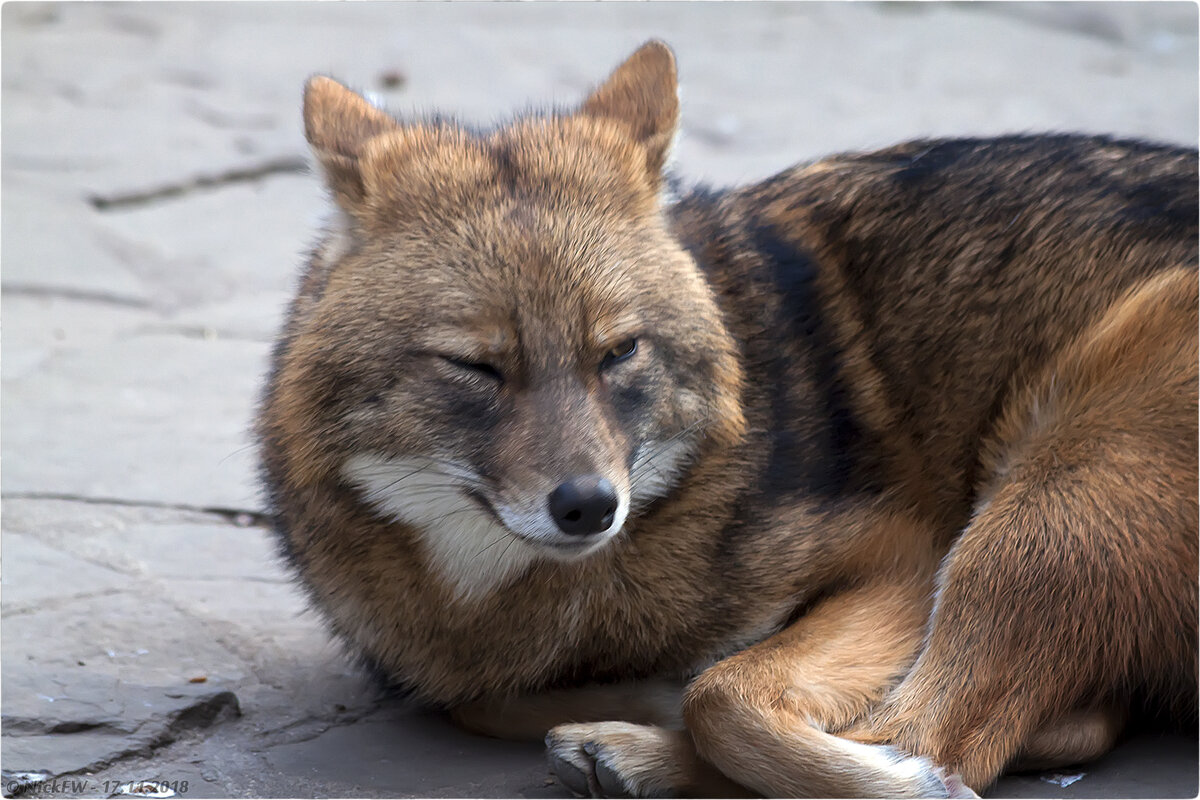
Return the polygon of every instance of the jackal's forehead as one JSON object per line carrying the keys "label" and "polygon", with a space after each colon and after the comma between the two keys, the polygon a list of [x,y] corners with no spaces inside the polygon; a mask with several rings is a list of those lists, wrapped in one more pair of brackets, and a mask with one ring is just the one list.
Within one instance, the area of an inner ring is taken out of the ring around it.
{"label": "jackal's forehead", "polygon": [[644,172],[645,155],[610,125],[573,117],[528,118],[485,135],[471,133],[457,126],[411,127],[371,140],[363,157],[364,179],[371,189],[365,213],[374,232],[413,226],[436,228],[438,222],[513,203],[574,213],[633,218],[653,213],[655,189]]}
{"label": "jackal's forehead", "polygon": [[375,224],[366,227],[356,256],[337,268],[330,288],[352,295],[354,303],[382,319],[469,331],[483,351],[509,349],[524,331],[541,326],[547,335],[557,328],[577,342],[603,342],[635,332],[642,309],[681,289],[677,279],[691,264],[666,232],[651,190],[638,184],[624,154],[599,131],[571,137],[564,128],[544,125],[498,132],[489,138],[457,138],[427,143],[427,157],[397,166],[388,205],[376,208]]}

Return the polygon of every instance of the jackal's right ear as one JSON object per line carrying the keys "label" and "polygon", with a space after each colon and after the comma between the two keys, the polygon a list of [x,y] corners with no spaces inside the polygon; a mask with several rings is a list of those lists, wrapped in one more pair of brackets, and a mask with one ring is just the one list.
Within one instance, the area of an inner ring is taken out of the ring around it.
{"label": "jackal's right ear", "polygon": [[326,182],[340,206],[350,211],[361,204],[365,197],[365,185],[360,160],[367,142],[380,135],[401,128],[396,121],[355,92],[327,77],[314,75],[305,87],[303,113],[306,138],[324,171]]}
{"label": "jackal's right ear", "polygon": [[613,72],[607,80],[593,91],[581,107],[581,114],[615,119],[629,127],[635,140],[646,149],[649,171],[656,181],[666,162],[678,124],[679,112],[678,87],[674,55],[667,45],[656,39],[644,44]]}

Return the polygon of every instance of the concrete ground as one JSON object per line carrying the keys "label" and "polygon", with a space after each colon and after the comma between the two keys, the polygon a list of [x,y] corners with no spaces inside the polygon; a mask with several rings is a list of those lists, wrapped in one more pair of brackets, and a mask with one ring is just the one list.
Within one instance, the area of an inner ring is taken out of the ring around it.
{"label": "concrete ground", "polygon": [[[485,123],[533,102],[574,103],[641,41],[653,36],[671,42],[679,58],[684,106],[678,161],[683,176],[724,184],[763,177],[794,162],[838,150],[880,146],[913,136],[1063,130],[1118,133],[1192,145],[1197,141],[1197,8],[1195,4],[560,4],[7,4],[2,8],[2,417],[3,499],[2,748],[5,795],[105,796],[134,779],[166,779],[180,796],[569,796],[550,776],[538,746],[496,742],[456,732],[442,718],[380,698],[323,633],[276,559],[262,522],[248,422],[280,312],[322,206],[321,188],[305,170],[298,101],[304,78],[320,71],[372,92],[399,114],[437,108]],[[1003,779],[995,796],[1196,796],[1196,739],[1141,735],[1095,765]]]}

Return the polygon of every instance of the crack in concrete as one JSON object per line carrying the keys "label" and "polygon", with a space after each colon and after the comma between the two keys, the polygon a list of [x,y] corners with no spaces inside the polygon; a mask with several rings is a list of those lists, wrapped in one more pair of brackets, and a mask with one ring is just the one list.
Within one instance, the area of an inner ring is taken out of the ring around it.
{"label": "crack in concrete", "polygon": [[277,118],[275,114],[268,112],[243,112],[239,113],[211,107],[197,100],[192,100],[187,107],[187,111],[198,119],[216,128],[239,130],[269,130],[276,127]]}
{"label": "crack in concrete", "polygon": [[[101,597],[119,595],[129,590],[121,589],[109,589],[100,591],[86,592],[63,597],[43,598],[27,605],[19,605],[12,607],[11,603],[5,605],[0,613],[0,618],[7,619],[47,611],[56,611],[74,602]],[[81,556],[77,553],[70,552],[43,541],[48,546],[60,552],[68,554],[92,564],[103,567],[130,577],[136,577],[109,564]]]}
{"label": "crack in concrete", "polygon": [[55,734],[68,734],[89,732],[119,735],[127,735],[135,733],[141,726],[140,724],[132,729],[110,721],[76,720],[63,721],[48,725],[42,720],[25,717],[4,716],[3,721],[6,735],[27,736]]}
{"label": "crack in concrete", "polygon": [[223,340],[228,341],[243,341],[269,343],[274,342],[274,336],[267,334],[258,335],[242,333],[198,324],[190,325],[175,323],[154,323],[142,326],[136,330],[131,332],[130,336],[162,334],[170,334],[177,335],[187,338],[209,341]]}
{"label": "crack in concrete", "polygon": [[32,285],[19,285],[3,284],[2,288],[3,294],[33,297],[40,297],[99,303],[129,308],[148,309],[152,304],[148,301],[140,298],[91,290],[66,287],[55,287]]}
{"label": "crack in concrete", "polygon": [[[232,691],[223,691],[208,696],[171,714],[166,724],[149,737],[85,765],[60,773],[52,777],[81,773],[94,773],[111,767],[119,762],[138,757],[149,757],[159,750],[170,745],[187,733],[209,728],[228,716],[240,717],[242,713],[237,696]],[[128,732],[122,731],[108,723],[68,723],[42,728],[40,735],[55,733],[66,735],[87,732],[128,736]],[[3,721],[6,728],[15,723],[22,728],[37,724],[35,720],[11,720],[7,718]],[[67,730],[52,730],[66,726]],[[37,735],[34,731],[23,735]],[[10,796],[19,796],[19,791]]]}
{"label": "crack in concrete", "polygon": [[0,494],[0,499],[25,500],[52,500],[97,505],[111,505],[124,507],[168,510],[215,515],[238,527],[270,527],[271,521],[269,515],[261,511],[237,508],[196,506],[182,503],[175,503],[131,500],[119,498],[89,497],[65,493],[28,491],[30,492],[11,492]]}
{"label": "crack in concrete", "polygon": [[[64,543],[53,538],[36,537],[40,543],[63,554],[69,555],[85,562],[108,570],[128,578],[140,578],[140,574],[122,565],[106,561],[87,554],[81,553],[64,546]],[[36,611],[43,609],[53,610],[64,605],[77,598],[65,598],[56,603],[45,599],[37,601],[37,607],[31,610]],[[118,595],[124,593],[124,589],[113,589],[95,593],[93,597]],[[22,531],[4,531],[5,536],[37,536],[33,532]]]}
{"label": "crack in concrete", "polygon": [[178,580],[195,581],[235,581],[239,583],[260,583],[276,585],[287,585],[295,583],[291,578],[271,578],[259,576],[254,576],[240,575],[236,576],[222,575],[189,575]]}
{"label": "crack in concrete", "polygon": [[100,211],[108,211],[147,205],[163,200],[182,197],[200,190],[215,189],[234,184],[258,181],[277,174],[305,174],[309,168],[307,158],[292,156],[276,158],[254,166],[235,168],[213,174],[202,174],[181,181],[143,190],[111,194],[91,194],[87,199],[92,207]]}
{"label": "crack in concrete", "polygon": [[[265,749],[279,746],[296,744],[311,741],[334,729],[355,724],[383,708],[384,698],[379,698],[357,711],[336,713],[332,716],[312,715],[302,719],[294,720],[280,727],[257,732],[256,737]],[[316,726],[315,729],[307,730],[292,736],[289,733],[305,726]]]}

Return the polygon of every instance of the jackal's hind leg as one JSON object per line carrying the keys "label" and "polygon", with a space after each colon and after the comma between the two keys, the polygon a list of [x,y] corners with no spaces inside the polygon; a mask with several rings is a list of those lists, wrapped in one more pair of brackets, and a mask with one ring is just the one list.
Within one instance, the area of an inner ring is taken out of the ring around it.
{"label": "jackal's hind leg", "polygon": [[[852,735],[861,741],[885,741],[959,771],[971,786],[981,791],[1024,756],[1044,762],[1092,758],[1110,747],[1120,726],[1121,716],[1070,717],[1098,697],[1126,704],[1138,690],[1152,693],[1155,700],[1195,712],[1197,679],[1197,361],[1197,274],[1194,267],[1156,275],[1118,301],[1094,327],[1047,365],[1047,372],[1005,410],[987,453],[990,464],[973,519],[951,549],[939,576],[939,595],[924,650],[904,680]],[[1064,720],[1058,731],[1044,729],[1045,720]]]}
{"label": "jackal's hind leg", "polygon": [[861,585],[824,600],[786,630],[708,669],[686,690],[683,715],[701,756],[734,780],[767,796],[812,797],[974,797],[969,788],[921,753],[912,756],[887,745],[855,742],[829,733],[860,719],[907,668],[919,647],[928,610],[929,587],[919,575],[913,579]]}
{"label": "jackal's hind leg", "polygon": [[1011,768],[1015,771],[1048,769],[1084,763],[1095,759],[1112,748],[1126,721],[1126,713],[1108,708],[1074,712],[1040,730],[1027,741],[1023,751]]}

